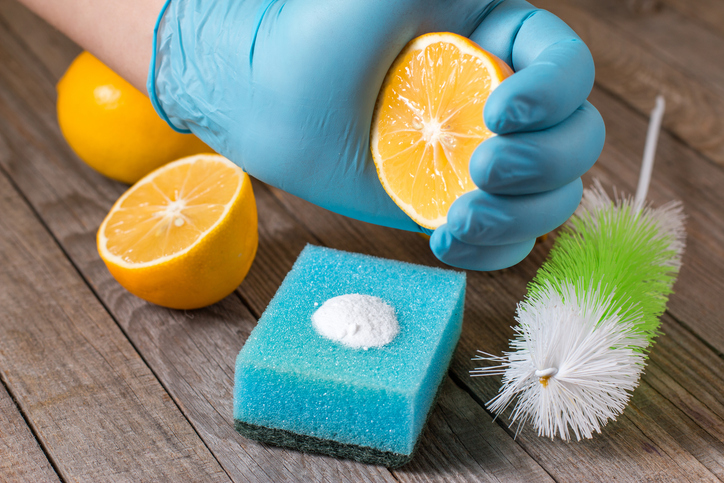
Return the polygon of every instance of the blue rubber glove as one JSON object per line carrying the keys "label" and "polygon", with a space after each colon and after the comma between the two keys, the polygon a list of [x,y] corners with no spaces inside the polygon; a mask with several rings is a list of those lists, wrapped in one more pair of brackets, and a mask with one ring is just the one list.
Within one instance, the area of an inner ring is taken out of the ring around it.
{"label": "blue rubber glove", "polygon": [[578,206],[582,192],[580,177],[595,162],[603,146],[604,128],[599,113],[585,101],[592,87],[594,72],[589,50],[565,24],[550,14],[519,0],[308,0],[301,2],[278,0],[169,0],[159,18],[147,89],[157,110],[176,130],[193,133],[256,178],[333,211],[367,222],[409,230],[424,231],[392,202],[378,180],[369,145],[369,132],[375,101],[388,67],[408,41],[427,32],[448,31],[467,36],[509,63],[518,72],[502,83],[489,99],[484,115],[488,128],[501,135],[486,141],[475,151],[470,166],[472,179],[480,188],[453,202],[447,224],[434,231],[429,244],[437,257],[448,264],[468,269],[493,270],[516,264],[528,254],[536,238],[562,224]]}

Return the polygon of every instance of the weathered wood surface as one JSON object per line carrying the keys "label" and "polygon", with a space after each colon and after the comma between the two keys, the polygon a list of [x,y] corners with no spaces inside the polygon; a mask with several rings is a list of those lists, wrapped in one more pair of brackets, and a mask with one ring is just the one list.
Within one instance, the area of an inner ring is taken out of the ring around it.
{"label": "weathered wood surface", "polygon": [[[535,3],[557,14],[571,26],[589,46],[596,62],[596,81],[599,86],[613,93],[643,113],[648,113],[653,108],[655,95],[661,93],[667,97],[667,110],[664,126],[686,143],[717,163],[724,165],[724,85],[715,81],[724,74],[721,61],[724,44],[724,37],[709,31],[668,7],[632,9],[625,7],[632,4],[623,0],[608,0],[600,2],[593,0],[542,0]],[[722,10],[722,6],[709,9],[702,8],[702,12]]]}
{"label": "weathered wood surface", "polygon": [[[0,314],[0,373],[17,406],[0,392],[0,423],[11,420],[12,440],[0,426],[0,459],[6,446],[22,444],[41,457],[24,467],[29,481],[56,478],[54,467],[64,480],[143,479],[210,481],[212,477],[246,481],[724,481],[724,326],[719,317],[724,306],[724,213],[721,127],[724,93],[715,76],[724,76],[724,64],[713,61],[707,66],[705,52],[687,52],[686,42],[663,38],[662,27],[693,36],[689,48],[724,42],[724,34],[682,0],[648,2],[540,1],[571,23],[590,45],[598,66],[598,86],[591,99],[607,121],[607,146],[592,174],[623,189],[633,190],[646,129],[646,115],[657,92],[665,92],[670,105],[660,145],[651,196],[658,203],[677,196],[687,205],[689,240],[684,267],[643,381],[624,414],[591,441],[565,443],[539,438],[528,427],[515,440],[505,418],[494,422],[482,405],[497,393],[499,380],[468,377],[476,348],[496,353],[506,349],[515,306],[553,242],[549,240],[518,266],[496,273],[470,273],[463,336],[439,402],[424,433],[420,452],[410,464],[396,471],[266,446],[244,439],[233,430],[231,408],[234,357],[306,242],[440,267],[419,235],[374,227],[338,216],[260,183],[254,183],[260,217],[260,249],[250,273],[235,295],[205,310],[180,312],[154,307],[124,292],[108,273],[95,250],[95,229],[124,187],[93,172],[74,156],[60,136],[55,119],[55,82],[80,49],[11,0],[0,0],[0,198],[3,202],[0,243],[0,281],[1,307],[24,307]],[[86,401],[76,408],[60,398],[42,399],[38,394],[53,388],[45,379],[28,382],[38,370],[59,371],[105,381],[92,391],[93,403],[112,400],[99,408]],[[18,327],[31,334],[40,329],[43,347],[74,347],[49,354],[5,334]],[[116,431],[114,440],[94,432],[71,438],[95,422],[123,429],[142,426],[144,434]],[[724,8],[709,0],[695,2],[723,14]],[[154,441],[137,454],[139,437]],[[167,451],[175,445],[182,445],[172,462]],[[95,465],[109,457],[115,466]],[[47,314],[61,314],[60,320],[47,320]],[[132,387],[135,399],[122,396]],[[695,67],[706,71],[687,75]]]}
{"label": "weathered wood surface", "polygon": [[60,481],[48,460],[14,402],[5,389],[4,385],[0,383],[0,481],[34,481],[53,482]]}
{"label": "weathered wood surface", "polygon": [[99,481],[192,480],[224,481],[228,480],[211,453],[191,427],[155,377],[37,218],[5,176],[0,176],[0,267],[0,307],[0,374],[62,477],[69,480],[82,479]]}

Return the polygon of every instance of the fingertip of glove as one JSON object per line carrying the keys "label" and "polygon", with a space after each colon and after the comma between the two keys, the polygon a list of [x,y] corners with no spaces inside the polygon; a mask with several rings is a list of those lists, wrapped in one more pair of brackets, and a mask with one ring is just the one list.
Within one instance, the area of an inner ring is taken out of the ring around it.
{"label": "fingertip of glove", "polygon": [[[448,211],[446,229],[450,233],[452,237],[464,243],[478,244],[483,243],[489,238],[489,228],[487,207],[484,201],[487,195],[479,190],[475,190],[462,196],[455,201]],[[497,217],[493,216],[493,220]]]}
{"label": "fingertip of glove", "polygon": [[429,245],[432,252],[440,261],[447,263],[448,255],[453,242],[453,237],[448,228],[447,225],[443,225],[437,228],[430,236]]}
{"label": "fingertip of glove", "polygon": [[494,138],[492,138],[481,143],[472,153],[469,164],[469,170],[471,178],[475,185],[481,189],[490,181],[490,173],[494,159],[494,153],[491,149],[490,144]]}
{"label": "fingertip of glove", "polygon": [[515,265],[524,259],[531,251],[535,244],[535,239],[527,240],[523,242],[504,246],[479,246],[466,244],[456,239],[447,229],[445,224],[434,232],[430,240],[430,247],[434,255],[441,261],[451,266],[463,269],[482,271],[493,271],[503,269]]}
{"label": "fingertip of glove", "polygon": [[486,140],[477,147],[471,156],[469,167],[470,176],[474,184],[480,189],[489,193],[502,194],[508,193],[498,193],[499,189],[511,181],[509,178],[520,176],[515,159],[514,153],[510,153],[509,143],[505,142],[502,137],[497,136]]}

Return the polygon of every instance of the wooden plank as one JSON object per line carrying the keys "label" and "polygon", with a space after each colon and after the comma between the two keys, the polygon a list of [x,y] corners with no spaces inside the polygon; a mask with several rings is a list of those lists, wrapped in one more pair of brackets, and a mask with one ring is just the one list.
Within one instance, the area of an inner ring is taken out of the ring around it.
{"label": "wooden plank", "polygon": [[[724,476],[724,442],[712,435],[708,428],[700,426],[700,422],[706,415],[699,417],[699,421],[694,421],[676,406],[677,398],[672,401],[652,387],[651,382],[656,376],[647,375],[636,390],[625,415],[650,441],[666,441],[665,445],[660,444],[656,446],[644,447],[645,451],[665,451],[687,475],[691,481],[703,481],[715,477],[721,481]],[[716,418],[711,421],[716,426],[721,426],[723,420]],[[702,404],[692,399],[698,409],[704,408]],[[674,383],[675,391],[680,391],[678,383]],[[648,367],[649,372],[655,371],[654,367]]]}
{"label": "wooden plank", "polygon": [[[724,458],[718,446],[707,447],[713,436],[683,415],[666,398],[649,396],[656,403],[644,405],[643,413],[628,413],[606,427],[605,432],[592,440],[574,444],[543,440],[526,429],[517,440],[558,481],[609,481],[614,475],[627,481],[642,481],[653,475],[663,481],[714,481],[720,469],[715,460]],[[717,309],[701,319],[702,307],[717,305],[724,273],[723,264],[711,258],[711,245],[723,238],[719,196],[714,188],[724,182],[724,175],[721,170],[665,134],[662,138],[651,197],[658,203],[676,197],[686,200],[689,211],[690,238],[685,267],[671,303],[672,310],[683,316],[711,341],[712,335],[721,332]],[[469,273],[468,295],[463,336],[453,362],[452,372],[483,402],[495,396],[499,383],[493,379],[468,380],[467,372],[474,367],[470,360],[477,348],[497,354],[506,349],[516,303],[525,294],[525,285],[540,264],[551,245],[550,241],[535,248],[533,254],[521,264],[505,271],[487,274]],[[415,234],[403,234],[363,224],[334,215],[278,190],[273,191],[279,200],[324,243],[338,248],[422,263],[437,265],[423,239]],[[606,182],[612,181],[622,189],[634,189],[646,126],[646,119],[626,108],[605,93],[596,90],[591,99],[600,107],[609,127],[609,142],[594,173]],[[666,431],[678,434],[683,429],[697,429],[689,440],[679,441]],[[654,424],[662,411],[670,413],[670,422]],[[691,399],[692,411],[705,409],[699,400]],[[694,186],[708,178],[701,193]],[[698,350],[711,353],[703,344]],[[713,284],[711,291],[701,283]]]}
{"label": "wooden plank", "polygon": [[672,7],[713,32],[724,37],[724,6],[719,0],[658,0],[655,5],[658,7],[662,4]]}
{"label": "wooden plank", "polygon": [[[626,42],[638,45],[666,63],[669,67],[710,88],[721,97],[724,93],[724,37],[705,28],[673,8],[661,2],[656,9],[637,9],[629,3],[619,0],[602,2],[594,0],[576,0],[574,4],[599,20],[622,32]],[[568,0],[557,2],[556,8],[562,3],[569,5],[574,3]]]}
{"label": "wooden plank", "polygon": [[421,446],[418,454],[412,462],[401,469],[394,472],[397,480],[405,482],[430,481],[434,475],[434,480],[448,482],[465,482],[469,481],[482,482],[533,482],[554,481],[540,466],[530,464],[531,458],[517,445],[511,444],[510,437],[480,406],[471,402],[470,396],[447,377],[437,404],[423,433]]}
{"label": "wooden plank", "polygon": [[707,348],[703,343],[665,314],[662,326],[663,334],[658,337],[640,386],[635,392],[627,415],[646,435],[653,432],[664,433],[677,442],[720,479],[724,479],[724,413],[721,408],[724,401],[724,380],[720,371],[724,366],[724,361]]}
{"label": "wooden plank", "polygon": [[218,464],[114,322],[8,180],[2,175],[0,179],[0,275],[0,307],[0,373],[64,480],[116,481],[120,480],[223,481],[228,480]]}
{"label": "wooden plank", "polygon": [[[30,162],[9,167],[20,184],[28,189],[28,197],[41,214],[51,215],[47,223],[76,264],[111,310],[144,356],[149,362],[232,478],[242,481],[254,479],[279,481],[322,480],[380,481],[393,479],[384,469],[262,446],[245,440],[233,432],[230,419],[231,391],[234,358],[255,320],[233,296],[208,309],[184,314],[150,306],[127,294],[112,280],[95,253],[92,229],[98,224],[120,187],[91,173],[59,145],[59,153],[43,153],[45,160],[33,148],[40,143],[58,145],[59,134],[54,126],[36,127],[40,131],[11,144],[9,149],[22,151]],[[279,203],[262,184],[255,182],[260,218],[260,249],[252,270],[240,290],[258,315],[266,305],[304,245],[315,240],[280,207]],[[501,475],[512,481],[518,475],[527,475],[538,481],[545,481],[547,475],[496,425],[479,435],[473,435],[460,417],[452,419],[441,404],[432,416],[431,425],[446,418],[446,427],[453,428],[437,436],[437,442],[464,462],[485,452],[471,443],[484,442],[486,447],[502,448],[507,456],[503,458],[492,452],[488,458],[493,468],[491,475]],[[430,443],[425,443],[415,463],[421,472],[405,478],[420,481],[439,481],[438,473],[426,469],[444,467],[447,461],[427,448]],[[468,414],[478,414],[490,419],[470,397],[451,386],[457,404]],[[16,116],[25,111],[38,111],[41,119],[49,108],[47,100],[33,103],[41,95],[24,98],[29,104],[14,111]],[[488,471],[478,465],[476,471],[482,479]],[[56,199],[59,191],[67,194]],[[86,177],[92,182],[83,185]],[[48,189],[37,190],[40,184]]]}
{"label": "wooden plank", "polygon": [[724,480],[724,360],[706,348],[705,344],[667,315],[663,317],[662,334],[657,340],[653,350],[641,385],[636,391],[631,405],[632,409],[626,413],[644,433],[663,432],[673,438],[718,478]]}
{"label": "wooden plank", "polygon": [[[256,321],[235,295],[205,310],[184,312],[168,310],[145,303],[129,294],[114,281],[98,256],[95,247],[95,231],[116,198],[124,191],[125,187],[93,172],[72,154],[59,133],[54,117],[54,85],[46,79],[47,70],[12,35],[0,28],[0,138],[0,163],[27,196],[29,201],[42,216],[73,262],[113,314],[117,321],[146,360],[231,478],[236,481],[337,481],[347,479],[355,481],[391,481],[391,476],[386,469],[267,447],[244,439],[234,430],[231,411],[234,365],[235,357]],[[75,52],[65,52],[65,60],[69,63]],[[39,20],[34,29],[46,28]]]}
{"label": "wooden plank", "polygon": [[51,482],[60,481],[58,477],[23,418],[17,407],[1,382],[0,385],[0,481],[43,481]]}
{"label": "wooden plank", "polygon": [[[657,338],[657,349],[651,353],[650,366],[657,371],[647,371],[647,375],[656,376],[657,380],[648,379],[649,383],[659,392],[664,395],[709,433],[720,441],[724,441],[724,428],[720,422],[724,417],[724,358],[706,349],[703,341],[671,318],[670,314],[664,314],[662,328],[664,336]],[[690,404],[691,397],[705,406],[704,410],[698,405]],[[672,384],[672,379],[677,382],[678,386]]]}
{"label": "wooden plank", "polygon": [[549,10],[559,16],[571,26],[589,46],[596,64],[596,81],[598,85],[622,98],[641,113],[648,114],[653,107],[656,94],[663,94],[667,100],[667,113],[662,124],[686,143],[720,165],[724,164],[724,101],[719,90],[693,78],[692,73],[674,66],[657,56],[650,47],[637,43],[624,30],[601,19],[584,8],[566,0],[538,0],[536,5]]}

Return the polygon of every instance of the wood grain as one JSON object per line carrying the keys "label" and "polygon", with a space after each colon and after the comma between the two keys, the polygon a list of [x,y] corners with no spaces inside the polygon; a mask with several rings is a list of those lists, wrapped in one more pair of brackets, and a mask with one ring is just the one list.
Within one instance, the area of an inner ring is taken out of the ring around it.
{"label": "wood grain", "polygon": [[[701,26],[701,24],[691,19],[677,10],[665,4],[658,4],[657,8],[641,9],[632,8],[630,4],[623,0],[617,0],[602,2],[594,0],[576,0],[575,5],[585,10],[601,21],[613,26],[622,32],[626,40],[642,46],[653,55],[667,64],[671,68],[710,88],[721,96],[724,92],[724,71],[721,67],[724,63],[724,37]],[[569,6],[572,2],[565,0]]]}
{"label": "wood grain", "polygon": [[40,24],[36,16],[15,0],[0,0],[0,22],[6,30],[14,33],[16,37],[21,36],[26,47],[35,55],[44,59],[43,66],[48,79],[59,79],[65,71],[68,65],[67,60],[67,53],[72,52],[77,55],[82,50],[63,34],[46,24]]}
{"label": "wood grain", "polygon": [[[608,425],[603,435],[575,445],[543,440],[527,429],[516,440],[558,481],[578,481],[582,478],[594,481],[608,481],[613,471],[625,481],[642,481],[653,474],[663,481],[713,481],[721,471],[716,456],[722,457],[716,438],[678,412],[672,403],[660,396],[654,404],[646,404],[643,413],[626,413],[617,421]],[[717,309],[724,279],[724,265],[709,256],[713,244],[724,239],[719,196],[707,190],[700,196],[696,184],[701,178],[709,187],[724,181],[722,170],[669,136],[663,135],[650,197],[657,203],[674,198],[690,199],[689,222],[689,246],[677,291],[670,304],[671,309],[718,346],[721,332]],[[533,254],[521,264],[505,271],[490,274],[468,273],[468,292],[463,337],[453,362],[452,372],[468,386],[481,403],[493,398],[499,383],[494,380],[469,380],[467,372],[474,367],[469,360],[478,349],[498,354],[507,347],[516,302],[522,299],[526,284],[542,261],[552,241],[535,247]],[[332,214],[278,190],[272,191],[299,221],[324,243],[337,248],[435,265],[424,240],[415,234],[405,234],[370,226]],[[594,103],[603,106],[601,111],[609,127],[608,143],[594,174],[608,183],[612,182],[622,189],[634,189],[647,120],[598,89],[591,98]],[[668,433],[678,434],[692,428],[697,429],[688,440],[679,441]],[[690,402],[699,411],[705,409],[699,400],[691,398]],[[671,421],[658,421],[661,412],[671,413]],[[713,305],[713,311],[702,319],[702,308]],[[701,342],[697,350],[713,353]],[[642,386],[641,397],[652,392]],[[711,289],[696,281],[706,280]],[[655,424],[667,424],[663,430]]]}
{"label": "wood grain", "polygon": [[51,482],[61,481],[56,474],[15,404],[2,383],[0,383],[0,482],[34,481]]}
{"label": "wood grain", "polygon": [[447,377],[440,397],[422,437],[422,444],[417,455],[410,464],[394,472],[397,480],[404,482],[434,481],[455,482],[544,482],[553,480],[540,466],[532,464],[529,456],[517,445],[511,443],[510,437],[478,404],[470,404],[470,396]]}
{"label": "wood grain", "polygon": [[[654,105],[656,95],[663,94],[667,101],[667,111],[663,125],[687,144],[720,165],[724,164],[724,100],[719,89],[699,80],[689,69],[678,66],[669,59],[658,56],[656,48],[631,36],[623,28],[609,22],[575,2],[564,0],[538,0],[535,4],[556,14],[569,24],[589,46],[596,64],[596,84],[618,96],[641,113],[648,115]],[[608,5],[618,0],[609,0]]]}
{"label": "wood grain", "polygon": [[[704,344],[700,338],[665,314],[662,326],[664,336],[658,338],[656,350],[651,353],[650,364],[656,371],[647,371],[647,380],[658,391],[670,400],[701,427],[721,442],[724,442],[724,427],[720,424],[724,417],[724,360],[713,352],[704,349]],[[656,376],[657,380],[650,378],[648,376]],[[672,380],[676,381],[677,385],[673,384]],[[698,402],[692,404],[692,399]]]}
{"label": "wood grain", "polygon": [[[526,285],[552,245],[552,239],[536,247],[530,257],[516,267],[495,273],[469,273],[464,333],[439,402],[431,416],[418,456],[407,466],[395,471],[260,445],[240,437],[230,424],[234,357],[304,245],[309,243],[440,267],[421,236],[360,223],[328,212],[254,181],[260,217],[260,248],[252,269],[236,295],[202,311],[176,312],[152,306],[132,297],[115,283],[95,253],[94,231],[124,187],[91,171],[68,150],[55,124],[53,83],[80,49],[11,0],[0,0],[0,166],[28,203],[45,226],[38,228],[40,239],[50,232],[74,267],[74,284],[65,284],[48,299],[66,312],[94,320],[98,303],[88,292],[89,286],[111,314],[127,338],[153,372],[143,383],[158,388],[160,382],[232,481],[590,481],[718,481],[724,475],[724,361],[724,333],[719,315],[724,307],[724,224],[721,168],[710,161],[721,162],[723,93],[716,80],[724,71],[714,63],[705,66],[705,51],[686,58],[686,47],[677,50],[673,39],[660,48],[651,44],[662,27],[687,33],[702,21],[672,0],[635,7],[633,20],[618,17],[632,4],[555,1],[536,2],[562,15],[589,43],[597,62],[599,87],[590,98],[607,121],[608,141],[594,174],[610,185],[633,190],[646,129],[646,115],[659,89],[670,95],[666,126],[675,135],[662,134],[651,194],[657,204],[672,198],[683,198],[689,218],[689,243],[683,268],[663,326],[665,333],[654,348],[647,371],[626,412],[592,440],[576,443],[544,440],[527,427],[515,441],[500,420],[496,423],[482,407],[498,390],[499,380],[468,377],[476,348],[499,354],[507,348],[516,302],[522,299]],[[69,442],[47,432],[38,432],[43,444],[62,452]],[[31,275],[51,262],[32,259],[12,271]],[[713,27],[695,37],[691,45],[720,42]],[[0,370],[5,375],[6,359],[18,365],[19,348],[10,359],[0,350]],[[97,349],[87,339],[76,342],[80,354]],[[45,318],[50,310],[42,304],[25,310]],[[686,71],[699,66],[711,75],[691,76]],[[17,401],[33,406],[31,396],[21,391]],[[130,459],[127,448],[117,448],[118,461]],[[72,358],[58,364],[83,371]],[[645,22],[641,33],[634,32],[635,21]],[[81,438],[83,452],[94,439]],[[144,457],[157,458],[153,446]],[[66,420],[73,408],[56,416]],[[0,241],[0,258],[6,254]]]}
{"label": "wood grain", "polygon": [[703,27],[724,37],[724,5],[719,0],[656,0],[653,4],[654,9],[659,8],[662,4],[667,5],[677,10],[699,24]]}
{"label": "wood grain", "polygon": [[[256,320],[235,295],[207,309],[187,312],[172,311],[153,306],[130,295],[113,280],[97,254],[95,246],[95,231],[117,197],[125,190],[124,186],[104,178],[87,167],[72,154],[59,133],[54,116],[55,106],[53,82],[48,78],[48,72],[26,47],[0,25],[0,106],[0,164],[18,185],[26,190],[29,201],[44,220],[75,265],[113,314],[117,322],[146,360],[231,478],[236,481],[335,481],[347,476],[357,481],[386,481],[391,479],[388,470],[330,458],[314,457],[269,447],[245,440],[232,428],[232,394],[235,357]],[[64,54],[68,64],[76,53],[75,49]],[[36,19],[35,30],[48,27]]]}
{"label": "wood grain", "polygon": [[64,480],[125,481],[165,480],[188,481],[229,481],[219,465],[127,340],[21,197],[4,176],[0,175],[0,285],[0,307],[0,372]]}

